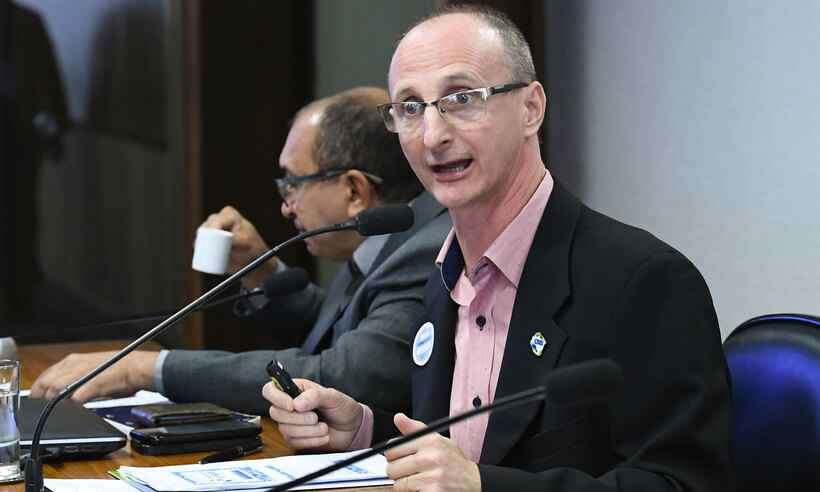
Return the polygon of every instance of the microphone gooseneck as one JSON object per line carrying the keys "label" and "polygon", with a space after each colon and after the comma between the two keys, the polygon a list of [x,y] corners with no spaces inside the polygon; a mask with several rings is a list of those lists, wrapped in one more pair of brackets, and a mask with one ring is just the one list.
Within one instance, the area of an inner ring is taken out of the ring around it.
{"label": "microphone gooseneck", "polygon": [[370,449],[321,469],[267,490],[267,492],[280,492],[306,483],[317,478],[426,435],[449,427],[454,424],[485,412],[496,411],[547,399],[558,405],[574,405],[608,400],[619,391],[623,383],[623,375],[620,366],[610,359],[594,359],[554,370],[547,378],[544,385],[497,399],[491,404],[472,409],[457,415],[436,420],[423,429],[376,445]]}
{"label": "microphone gooseneck", "polygon": [[366,212],[372,213],[376,210],[372,209],[361,213],[354,220],[303,232],[285,241],[267,251],[199,297],[163,321],[115,354],[109,359],[76,381],[70,384],[46,404],[37,420],[32,438],[30,452],[25,469],[25,492],[43,492],[44,488],[43,484],[42,463],[40,455],[40,441],[42,432],[47,419],[57,404],[71,395],[80,387],[117,362],[141,345],[153,339],[175,324],[184,319],[215,296],[269,259],[284,247],[301,240],[317,235],[332,232],[359,228],[361,222],[367,223],[370,219],[359,221],[359,217]]}

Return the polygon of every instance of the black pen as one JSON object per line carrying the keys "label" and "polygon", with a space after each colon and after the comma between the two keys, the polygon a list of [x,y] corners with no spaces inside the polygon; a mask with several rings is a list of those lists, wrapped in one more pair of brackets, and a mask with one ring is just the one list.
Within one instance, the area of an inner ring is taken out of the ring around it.
{"label": "black pen", "polygon": [[243,446],[240,445],[216,452],[203,458],[199,462],[199,464],[205,464],[219,462],[228,461],[255,453],[261,451],[263,447],[262,445],[257,445],[251,448],[247,448]]}

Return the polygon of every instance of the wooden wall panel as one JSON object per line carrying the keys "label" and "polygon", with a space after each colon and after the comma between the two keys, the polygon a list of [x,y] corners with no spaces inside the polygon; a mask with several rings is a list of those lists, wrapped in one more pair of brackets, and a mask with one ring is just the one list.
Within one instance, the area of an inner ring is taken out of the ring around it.
{"label": "wooden wall panel", "polygon": [[[201,67],[201,191],[202,215],[200,219],[228,204],[235,206],[256,225],[263,237],[272,245],[294,234],[296,230],[280,215],[280,202],[273,184],[279,154],[288,132],[288,123],[296,111],[312,99],[313,73],[313,3],[308,1],[263,2],[244,0],[236,1],[206,1],[200,3]],[[206,347],[234,350],[271,347],[270,325],[237,320],[227,307],[205,313],[203,342]],[[302,245],[294,245],[281,255],[290,264],[313,269],[314,262]],[[216,279],[205,275],[203,289],[216,284]]]}

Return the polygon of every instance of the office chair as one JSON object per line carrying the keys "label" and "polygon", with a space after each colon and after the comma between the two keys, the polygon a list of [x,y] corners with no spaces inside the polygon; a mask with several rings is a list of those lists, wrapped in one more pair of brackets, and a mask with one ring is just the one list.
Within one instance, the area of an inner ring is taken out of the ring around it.
{"label": "office chair", "polygon": [[739,325],[723,344],[732,379],[733,412],[732,449],[737,477],[738,490],[794,491],[805,490],[820,491],[820,318],[798,314],[772,314],[752,318]]}

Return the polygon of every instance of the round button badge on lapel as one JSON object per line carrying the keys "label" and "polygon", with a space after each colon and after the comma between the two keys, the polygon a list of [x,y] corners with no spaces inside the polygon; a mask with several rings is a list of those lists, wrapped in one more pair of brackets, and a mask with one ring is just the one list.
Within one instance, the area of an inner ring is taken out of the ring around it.
{"label": "round button badge on lapel", "polygon": [[430,322],[426,322],[418,330],[414,339],[413,346],[413,360],[416,365],[423,366],[428,362],[432,354],[434,343],[434,325]]}

